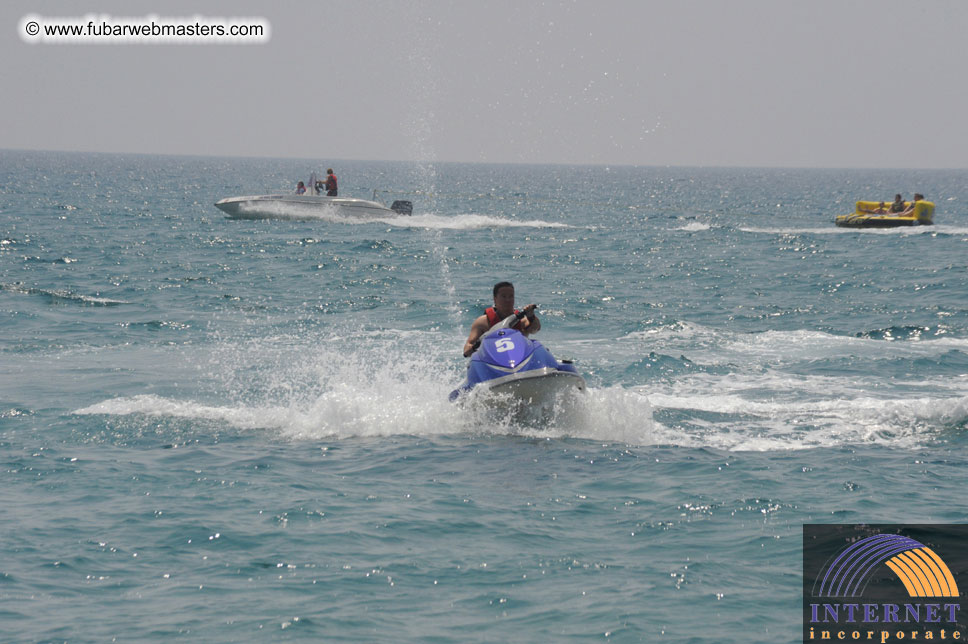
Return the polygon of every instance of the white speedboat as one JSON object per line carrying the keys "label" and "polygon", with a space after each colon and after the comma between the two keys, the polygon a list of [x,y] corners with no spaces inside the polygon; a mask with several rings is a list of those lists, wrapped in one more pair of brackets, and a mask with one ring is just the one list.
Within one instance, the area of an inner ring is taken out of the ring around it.
{"label": "white speedboat", "polygon": [[346,197],[332,197],[320,195],[277,194],[269,195],[228,197],[213,204],[233,219],[291,219],[314,218],[325,215],[361,219],[374,219],[412,214],[412,204],[408,201],[394,201],[390,208],[375,201]]}

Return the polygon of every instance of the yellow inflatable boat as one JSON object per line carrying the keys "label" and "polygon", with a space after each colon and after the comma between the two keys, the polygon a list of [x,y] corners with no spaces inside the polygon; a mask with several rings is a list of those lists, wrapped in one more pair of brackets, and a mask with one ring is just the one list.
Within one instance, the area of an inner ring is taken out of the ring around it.
{"label": "yellow inflatable boat", "polygon": [[[855,207],[855,212],[851,214],[836,216],[835,225],[843,227],[892,227],[922,225],[932,225],[935,206],[933,202],[920,200],[915,202],[905,202],[905,213],[877,212],[888,209],[892,202],[857,201]],[[913,210],[908,210],[913,204]]]}

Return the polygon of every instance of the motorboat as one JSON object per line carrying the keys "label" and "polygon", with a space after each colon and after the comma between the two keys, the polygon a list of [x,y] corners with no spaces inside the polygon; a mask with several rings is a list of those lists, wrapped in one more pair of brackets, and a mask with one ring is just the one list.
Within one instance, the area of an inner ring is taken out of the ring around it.
{"label": "motorboat", "polygon": [[319,193],[323,183],[314,171],[310,176],[307,185],[307,192],[303,194],[294,193],[231,197],[219,200],[214,205],[227,214],[230,219],[304,219],[325,216],[358,219],[377,219],[412,214],[412,203],[408,201],[394,201],[389,208],[383,204],[376,201],[349,197],[327,196]]}
{"label": "motorboat", "polygon": [[311,218],[323,215],[361,219],[375,219],[412,214],[412,204],[408,201],[395,201],[389,208],[379,202],[349,197],[331,197],[322,195],[276,194],[268,195],[231,197],[219,200],[214,205],[225,213],[230,219],[266,219]]}
{"label": "motorboat", "polygon": [[481,337],[479,346],[472,355],[468,366],[466,379],[448,396],[451,402],[457,401],[473,393],[484,392],[495,401],[527,410],[548,412],[565,396],[583,393],[586,388],[585,381],[571,361],[559,361],[538,341],[532,340],[513,327],[525,315],[522,311],[506,317]]}
{"label": "motorboat", "polygon": [[[905,214],[885,212],[885,202],[861,201],[855,202],[855,213],[837,216],[834,223],[840,227],[867,228],[880,228],[925,225],[932,225],[935,206],[933,202],[919,200],[914,202],[904,202],[905,208]],[[907,211],[913,204],[913,210]]]}

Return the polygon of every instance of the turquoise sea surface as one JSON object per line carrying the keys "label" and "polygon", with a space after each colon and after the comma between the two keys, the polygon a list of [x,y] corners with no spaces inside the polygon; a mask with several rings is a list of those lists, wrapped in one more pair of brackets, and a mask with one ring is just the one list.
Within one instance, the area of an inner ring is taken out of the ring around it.
{"label": "turquoise sea surface", "polygon": [[[801,637],[801,532],[803,523],[964,523],[968,456],[968,172],[536,166],[166,157],[1,151],[0,170],[0,640],[18,642],[265,642],[793,642]],[[489,305],[494,282],[513,280],[519,304],[540,303],[541,341],[559,357],[573,359],[589,385],[586,396],[544,424],[521,424],[446,401],[466,367],[460,352],[470,324]],[[330,165],[340,178],[341,196],[413,200],[414,214],[373,221],[279,216],[263,220],[229,220],[212,205],[222,197],[287,191]],[[934,226],[852,231],[832,225],[860,199],[887,199],[922,191],[937,207]]]}

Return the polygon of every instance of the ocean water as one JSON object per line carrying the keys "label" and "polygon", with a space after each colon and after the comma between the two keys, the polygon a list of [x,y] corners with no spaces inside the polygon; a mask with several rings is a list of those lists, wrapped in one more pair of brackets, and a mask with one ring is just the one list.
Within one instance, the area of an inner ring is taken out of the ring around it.
{"label": "ocean water", "polygon": [[[968,171],[903,171],[581,167],[192,158],[2,151],[0,161],[0,621],[4,641],[379,642],[788,642],[800,639],[801,527],[804,523],[964,523],[968,411]],[[515,282],[519,304],[539,302],[543,343],[560,357],[573,359],[590,386],[586,396],[544,424],[525,425],[446,402],[463,375],[461,348],[470,323],[490,302],[491,285],[506,278]],[[345,196],[414,201],[414,216],[364,222],[328,217],[230,221],[211,204],[226,196],[284,191],[331,164]],[[861,198],[888,199],[896,192],[922,192],[938,206],[933,227],[871,231],[838,229],[831,222]]]}

